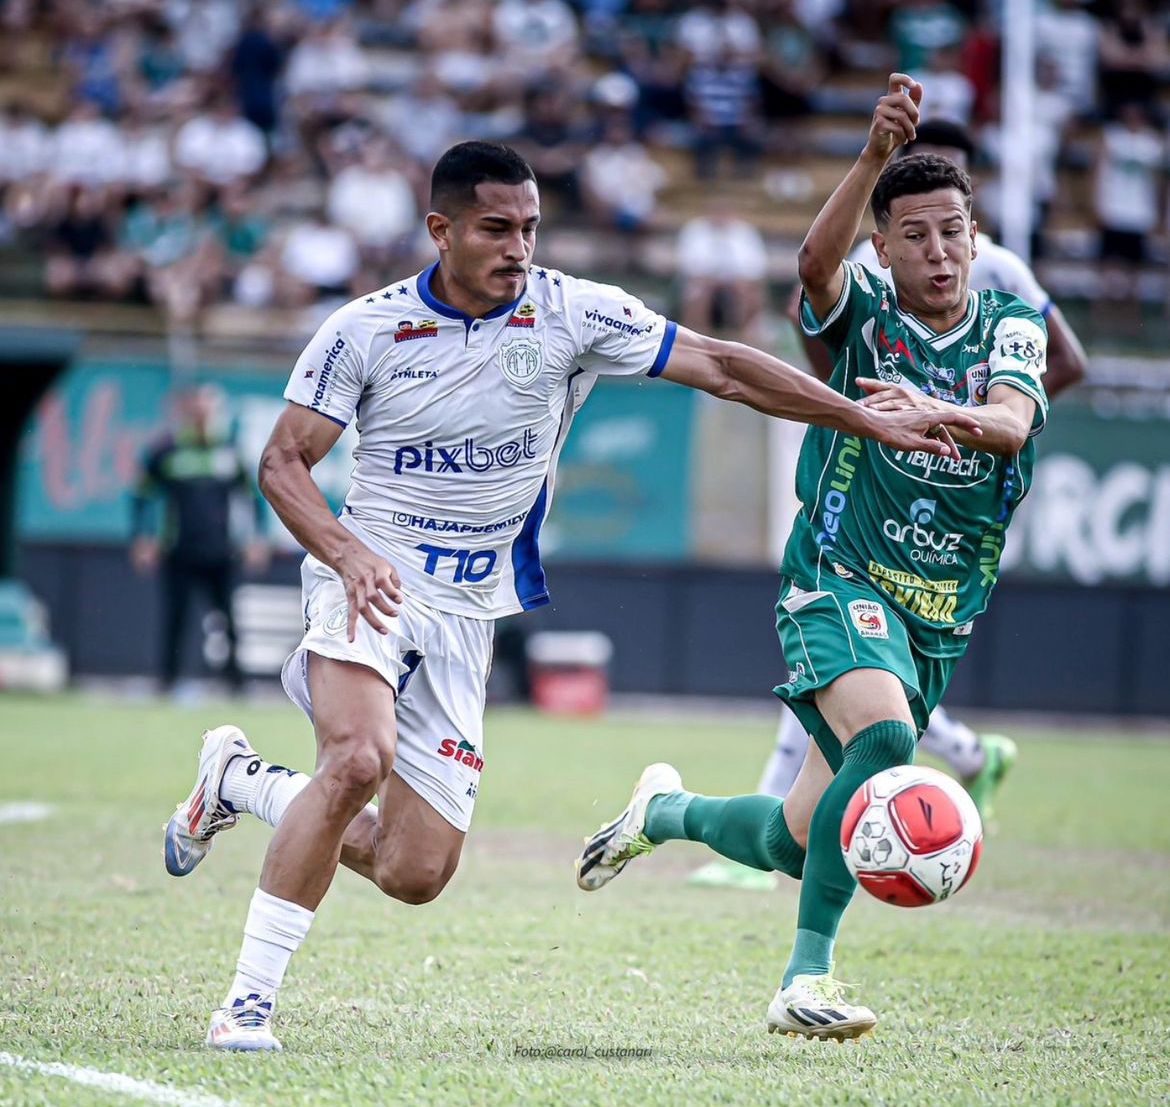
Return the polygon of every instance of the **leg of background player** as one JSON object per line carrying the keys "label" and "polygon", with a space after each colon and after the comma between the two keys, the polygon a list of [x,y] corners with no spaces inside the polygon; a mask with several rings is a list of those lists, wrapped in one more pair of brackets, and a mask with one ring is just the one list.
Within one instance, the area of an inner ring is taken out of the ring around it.
{"label": "leg of background player", "polygon": [[1010,738],[996,734],[978,735],[964,724],[953,719],[940,705],[932,713],[929,724],[920,741],[920,749],[943,760],[961,780],[971,795],[985,823],[989,823],[993,816],[992,803],[996,792],[1014,763],[1018,753],[1016,745]]}
{"label": "leg of background player", "polygon": [[[789,794],[800,772],[810,745],[810,739],[792,711],[782,706],[774,749],[767,762],[757,789],[758,793],[782,799]],[[706,887],[731,887],[752,890],[772,891],[776,886],[775,877],[732,860],[715,859],[702,866],[687,879],[689,884]]]}

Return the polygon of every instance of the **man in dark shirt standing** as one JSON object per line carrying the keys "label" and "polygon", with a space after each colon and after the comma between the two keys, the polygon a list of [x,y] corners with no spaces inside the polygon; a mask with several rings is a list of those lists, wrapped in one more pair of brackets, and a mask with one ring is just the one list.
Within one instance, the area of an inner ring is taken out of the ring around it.
{"label": "man in dark shirt standing", "polygon": [[[231,601],[235,563],[233,532],[233,503],[250,504],[254,518],[253,539],[243,551],[247,568],[259,571],[267,564],[268,552],[263,540],[266,518],[255,482],[222,420],[222,394],[215,386],[201,385],[178,395],[179,427],[165,435],[147,450],[133,501],[132,563],[139,572],[151,572],[162,563],[164,592],[163,615],[163,647],[160,674],[164,690],[173,689],[178,674],[184,631],[195,591],[204,590],[213,608],[223,614],[229,650],[223,673],[234,692],[242,686]],[[163,519],[160,534],[152,524],[150,504],[156,497],[163,501]]]}

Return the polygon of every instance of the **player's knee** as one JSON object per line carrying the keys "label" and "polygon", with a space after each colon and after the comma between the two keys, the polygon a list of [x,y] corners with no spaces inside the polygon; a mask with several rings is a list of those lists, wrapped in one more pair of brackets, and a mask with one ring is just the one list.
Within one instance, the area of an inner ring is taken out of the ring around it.
{"label": "player's knee", "polygon": [[339,807],[359,809],[373,797],[382,781],[390,770],[391,761],[374,741],[350,741],[330,753],[318,771],[317,776],[325,779],[330,795]]}
{"label": "player's knee", "polygon": [[417,858],[405,864],[395,856],[384,861],[380,860],[375,870],[375,881],[384,894],[401,902],[411,905],[420,905],[433,901],[443,890],[454,872],[456,865],[443,858]]}

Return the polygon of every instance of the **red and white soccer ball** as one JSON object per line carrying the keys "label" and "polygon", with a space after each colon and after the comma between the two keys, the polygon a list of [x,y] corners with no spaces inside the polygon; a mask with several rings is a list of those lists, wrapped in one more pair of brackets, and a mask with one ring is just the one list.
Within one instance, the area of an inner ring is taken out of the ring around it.
{"label": "red and white soccer ball", "polygon": [[959,782],[932,768],[901,765],[874,775],[854,793],[845,811],[840,837],[846,866],[866,891],[885,902],[904,907],[926,906],[951,897],[968,882],[978,865],[982,848],[982,823],[974,803]]}

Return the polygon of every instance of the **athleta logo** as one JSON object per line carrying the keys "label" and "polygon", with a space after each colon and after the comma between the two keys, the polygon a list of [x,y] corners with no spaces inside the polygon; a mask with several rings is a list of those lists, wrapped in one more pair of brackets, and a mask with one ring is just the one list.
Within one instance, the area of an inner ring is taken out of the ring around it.
{"label": "athleta logo", "polygon": [[484,766],[484,760],[474,745],[465,740],[456,741],[450,737],[441,741],[437,751],[440,756],[454,760],[470,768],[476,773],[480,773]]}
{"label": "athleta logo", "polygon": [[[653,330],[654,323],[650,323],[640,327],[632,323],[621,320],[605,314],[596,309],[585,310],[585,322],[595,328],[600,327],[633,336],[640,336]],[[628,309],[624,309],[626,314],[632,316],[632,312]]]}
{"label": "athleta logo", "polygon": [[419,470],[436,473],[486,472],[494,468],[511,468],[523,460],[536,458],[535,444],[539,433],[529,428],[524,431],[520,439],[507,442],[495,448],[479,446],[472,437],[466,438],[462,444],[450,446],[436,446],[432,440],[418,446],[402,446],[395,450],[393,472],[398,475],[408,470]]}
{"label": "athleta logo", "polygon": [[403,320],[399,322],[394,338],[395,343],[410,340],[434,337],[438,335],[438,326],[436,321],[432,319],[425,319],[416,324],[409,320]]}
{"label": "athleta logo", "polygon": [[337,358],[345,348],[346,344],[344,339],[339,336],[337,340],[327,354],[322,367],[313,399],[310,405],[310,409],[317,409],[324,398],[328,388]]}

